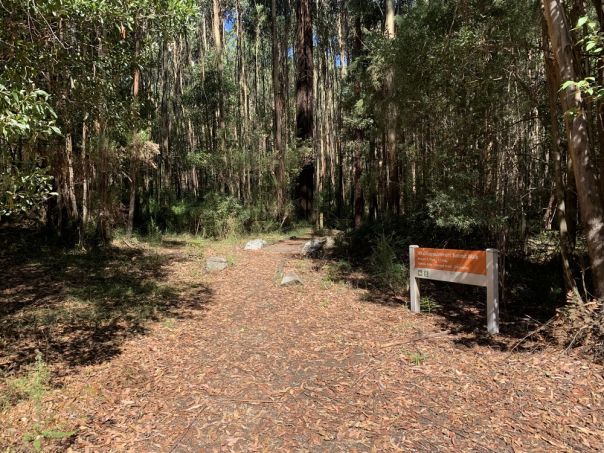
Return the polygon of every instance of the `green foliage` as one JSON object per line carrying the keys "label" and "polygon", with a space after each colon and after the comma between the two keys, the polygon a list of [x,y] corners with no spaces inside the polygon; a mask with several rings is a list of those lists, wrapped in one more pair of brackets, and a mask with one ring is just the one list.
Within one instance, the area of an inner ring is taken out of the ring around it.
{"label": "green foliage", "polygon": [[22,173],[17,167],[12,166],[0,173],[0,222],[4,218],[16,216],[34,212],[49,198],[56,195],[52,190],[52,177],[48,175],[45,169],[35,168],[29,172]]}
{"label": "green foliage", "polygon": [[185,159],[186,164],[191,168],[204,169],[208,169],[215,165],[217,157],[206,151],[201,150],[197,151],[188,153]]}
{"label": "green foliage", "polygon": [[35,451],[43,451],[45,440],[58,440],[68,438],[75,434],[75,432],[67,432],[47,427],[46,417],[44,413],[43,400],[50,387],[50,371],[43,359],[41,353],[37,351],[34,363],[24,376],[12,379],[7,381],[8,395],[6,403],[12,404],[20,400],[28,400],[32,402],[36,421],[31,428],[33,430],[24,434],[23,439],[26,443],[30,444]]}
{"label": "green foliage", "polygon": [[324,289],[328,289],[336,283],[340,283],[344,280],[346,276],[352,272],[352,266],[348,261],[344,260],[339,260],[335,262],[330,263],[326,266],[325,273],[322,279],[322,285]]}
{"label": "green foliage", "polygon": [[442,307],[437,303],[435,299],[430,296],[422,296],[420,300],[420,308],[422,312],[432,313],[433,311],[437,310]]}
{"label": "green foliage", "polygon": [[160,237],[162,233],[181,233],[186,232],[208,238],[222,239],[231,236],[236,236],[248,233],[266,233],[280,230],[280,224],[272,218],[269,212],[261,206],[245,206],[237,198],[217,193],[210,193],[202,201],[185,199],[161,206],[151,201],[145,210],[144,215],[148,218],[145,234]]}
{"label": "green foliage", "polygon": [[43,445],[44,440],[59,440],[71,437],[77,432],[74,431],[68,432],[51,429],[42,429],[38,426],[34,433],[28,433],[24,435],[24,440],[29,443],[31,443],[34,450],[38,452],[43,451]]}
{"label": "green foliage", "polygon": [[395,236],[382,234],[374,242],[369,260],[369,269],[372,276],[379,286],[390,290],[394,292],[403,292],[408,288],[409,274],[408,268],[402,261],[401,257],[397,255],[396,248],[393,244]]}
{"label": "green foliage", "polygon": [[416,352],[409,355],[409,359],[414,365],[419,366],[423,365],[427,358],[428,357],[424,354],[420,352]]}
{"label": "green foliage", "polygon": [[151,203],[147,230],[147,234],[156,235],[165,232],[188,232],[206,237],[217,238],[224,238],[229,236],[244,233],[245,225],[249,217],[249,213],[238,200],[232,197],[215,194],[209,194],[202,202],[183,200],[176,202],[170,206],[159,207]]}
{"label": "green foliage", "polygon": [[[601,56],[604,49],[604,35],[600,32],[598,23],[587,15],[579,18],[574,31],[584,36],[577,43],[583,47],[588,59],[591,59],[593,64],[589,67],[602,68]],[[564,82],[560,87],[560,91],[565,91],[571,89],[579,91],[588,97],[592,97],[596,100],[602,100],[604,97],[604,88],[594,76],[586,76],[584,79],[575,81],[569,80]],[[573,115],[572,110],[567,114]]]}
{"label": "green foliage", "polygon": [[459,195],[459,192],[437,192],[427,204],[430,217],[434,220],[437,226],[456,230],[463,234],[467,234],[476,228],[484,224],[484,212],[479,209],[477,199]]}
{"label": "green foliage", "polygon": [[245,212],[243,207],[237,199],[227,196],[221,196],[217,194],[210,194],[198,208],[189,213],[198,221],[201,228],[200,232],[204,237],[223,238],[233,235],[240,234],[244,232]]}
{"label": "green foliage", "polygon": [[25,166],[13,158],[10,152],[10,147],[17,142],[24,144],[31,148],[39,140],[61,133],[56,125],[56,115],[49,103],[49,94],[41,90],[33,88],[25,89],[12,88],[4,82],[0,81],[0,222],[8,217],[15,217],[35,212],[50,196],[57,195],[52,192],[52,177],[47,174],[47,169],[39,168],[35,162]]}
{"label": "green foliage", "polygon": [[329,307],[332,303],[333,302],[327,299],[325,299],[320,302],[320,307],[325,309]]}
{"label": "green foliage", "polygon": [[39,89],[15,89],[5,85],[0,79],[0,139],[4,139],[7,143],[12,143],[19,139],[35,142],[39,138],[61,133],[55,123],[56,115],[49,103],[49,94]]}
{"label": "green foliage", "polygon": [[30,369],[25,376],[13,379],[8,381],[9,397],[10,402],[13,402],[24,399],[31,400],[36,411],[40,413],[42,406],[42,400],[49,387],[50,376],[50,372],[42,357],[41,353],[37,351],[34,364]]}

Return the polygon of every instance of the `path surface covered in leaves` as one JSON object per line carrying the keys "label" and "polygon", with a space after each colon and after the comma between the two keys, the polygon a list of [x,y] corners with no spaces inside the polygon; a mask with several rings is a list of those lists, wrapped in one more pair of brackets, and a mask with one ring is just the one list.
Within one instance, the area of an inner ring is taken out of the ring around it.
{"label": "path surface covered in leaves", "polygon": [[[328,280],[319,263],[296,256],[303,242],[287,241],[256,252],[232,251],[233,265],[223,272],[199,276],[204,262],[199,256],[187,255],[177,247],[161,249],[161,253],[183,255],[172,263],[168,278],[185,286],[203,279],[211,294],[205,309],[187,317],[157,323],[147,334],[128,341],[119,355],[102,364],[83,367],[64,381],[63,388],[51,395],[47,403],[55,417],[78,429],[68,448],[77,451],[205,452],[210,451],[473,451],[485,452],[552,451],[595,451],[604,448],[604,382],[601,368],[557,351],[509,353],[488,345],[468,345],[446,330],[437,315],[414,315],[401,305],[373,303],[368,291]],[[283,269],[297,269],[305,285],[285,288],[278,286],[277,275]],[[17,421],[11,429],[20,429]]]}

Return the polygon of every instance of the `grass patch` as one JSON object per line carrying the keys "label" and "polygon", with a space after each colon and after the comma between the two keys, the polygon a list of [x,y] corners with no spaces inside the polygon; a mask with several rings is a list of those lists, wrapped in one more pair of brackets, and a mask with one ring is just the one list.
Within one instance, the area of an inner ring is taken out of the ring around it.
{"label": "grass patch", "polygon": [[330,300],[326,299],[324,301],[323,299],[320,303],[321,308],[327,308],[333,303]]}
{"label": "grass patch", "polygon": [[414,352],[408,356],[411,363],[412,363],[416,366],[420,366],[424,364],[427,358],[428,357],[424,354],[420,352]]}
{"label": "grass patch", "polygon": [[430,296],[422,296],[420,299],[420,310],[423,312],[431,313],[441,308],[441,305],[438,304],[435,299]]}
{"label": "grass patch", "polygon": [[19,377],[9,378],[5,380],[6,390],[1,400],[0,407],[5,407],[24,400],[32,401],[38,413],[41,407],[42,400],[49,387],[50,375],[50,371],[43,360],[40,352],[36,350],[36,355],[34,363],[30,365],[23,375]]}
{"label": "grass patch", "polygon": [[14,378],[10,378],[5,381],[7,390],[0,401],[0,406],[7,407],[20,401],[28,401],[32,403],[34,415],[34,422],[28,430],[23,436],[24,443],[36,451],[42,451],[47,441],[58,440],[65,439],[74,435],[75,431],[63,431],[52,425],[45,415],[44,398],[50,389],[50,382],[51,372],[47,365],[44,361],[41,353],[37,351],[34,363],[29,368],[22,376]]}
{"label": "grass patch", "polygon": [[176,320],[172,318],[165,318],[161,323],[162,327],[167,328],[165,329],[171,330],[175,328],[176,326]]}

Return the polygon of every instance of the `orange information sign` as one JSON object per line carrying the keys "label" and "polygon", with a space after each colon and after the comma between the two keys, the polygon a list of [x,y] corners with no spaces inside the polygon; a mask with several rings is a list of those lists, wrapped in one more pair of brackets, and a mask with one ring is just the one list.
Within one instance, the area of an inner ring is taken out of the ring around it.
{"label": "orange information sign", "polygon": [[445,249],[417,248],[415,251],[415,268],[439,270],[453,272],[486,275],[487,271],[486,266],[486,251],[472,251]]}

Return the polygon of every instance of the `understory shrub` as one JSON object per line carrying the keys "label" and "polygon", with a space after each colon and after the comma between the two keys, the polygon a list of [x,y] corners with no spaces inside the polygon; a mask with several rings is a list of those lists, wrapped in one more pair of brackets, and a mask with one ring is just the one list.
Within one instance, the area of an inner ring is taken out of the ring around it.
{"label": "understory shrub", "polygon": [[397,249],[393,235],[388,235],[382,234],[377,237],[372,247],[372,251],[369,257],[369,270],[371,275],[375,281],[380,287],[388,289],[394,292],[406,291],[409,278],[409,274],[408,267],[403,263],[402,258],[396,251]]}
{"label": "understory shrub", "polygon": [[280,228],[280,223],[274,220],[266,207],[254,205],[248,206],[242,204],[238,198],[226,195],[211,193],[202,200],[181,200],[170,205],[160,206],[153,202],[146,206],[143,213],[147,218],[146,227],[142,232],[153,237],[163,232],[180,233],[186,232],[211,238],[220,238],[247,233],[258,233],[274,231]]}

